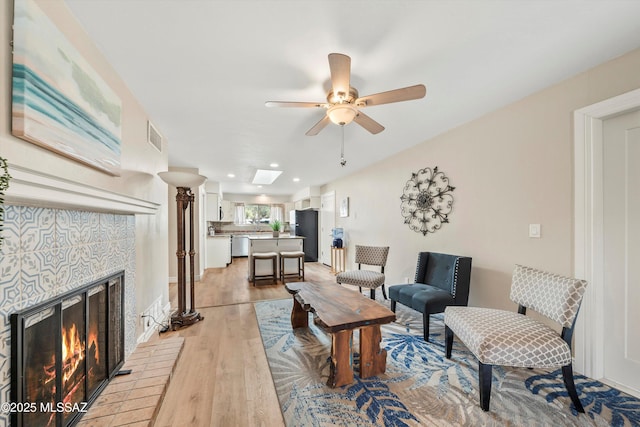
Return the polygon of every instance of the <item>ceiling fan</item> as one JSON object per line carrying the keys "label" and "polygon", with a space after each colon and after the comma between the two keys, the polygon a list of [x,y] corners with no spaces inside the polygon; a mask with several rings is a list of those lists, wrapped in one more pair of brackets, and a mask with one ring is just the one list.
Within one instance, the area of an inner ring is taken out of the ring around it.
{"label": "ceiling fan", "polygon": [[327,103],[269,101],[264,104],[269,107],[320,108],[326,109],[326,115],[310,129],[306,133],[307,137],[316,135],[331,122],[340,125],[345,125],[354,121],[371,133],[376,134],[384,130],[383,126],[361,111],[362,108],[372,106],[424,98],[427,89],[421,84],[379,93],[371,95],[360,97],[357,90],[350,86],[350,78],[351,58],[347,55],[336,53],[328,54],[331,77],[332,88],[327,95]]}

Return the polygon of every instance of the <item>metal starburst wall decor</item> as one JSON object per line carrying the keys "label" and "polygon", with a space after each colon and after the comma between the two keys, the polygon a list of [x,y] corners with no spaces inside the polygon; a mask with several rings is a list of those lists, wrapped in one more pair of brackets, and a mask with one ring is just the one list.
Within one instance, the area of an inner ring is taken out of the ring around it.
{"label": "metal starburst wall decor", "polygon": [[453,201],[452,193],[456,188],[449,185],[449,179],[437,167],[432,168],[424,168],[413,174],[405,186],[401,198],[401,211],[405,224],[408,224],[409,228],[426,236],[427,233],[433,233],[441,228],[442,224],[449,222],[448,217],[452,209]]}

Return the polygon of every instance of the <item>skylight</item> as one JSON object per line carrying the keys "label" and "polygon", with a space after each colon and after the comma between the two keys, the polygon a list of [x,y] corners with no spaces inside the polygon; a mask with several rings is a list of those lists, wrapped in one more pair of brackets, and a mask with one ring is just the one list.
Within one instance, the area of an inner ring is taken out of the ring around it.
{"label": "skylight", "polygon": [[256,173],[252,182],[254,184],[258,184],[269,185],[273,183],[278,177],[282,172],[278,170],[269,170],[257,169]]}

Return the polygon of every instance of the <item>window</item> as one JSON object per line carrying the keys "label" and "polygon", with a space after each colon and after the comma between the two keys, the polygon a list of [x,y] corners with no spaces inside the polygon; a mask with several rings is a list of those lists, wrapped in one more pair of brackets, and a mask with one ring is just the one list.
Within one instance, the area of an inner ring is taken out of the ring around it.
{"label": "window", "polygon": [[248,204],[244,206],[245,216],[245,224],[267,224],[270,222],[271,210],[269,205],[252,205]]}
{"label": "window", "polygon": [[277,219],[281,221],[283,220],[283,207],[280,205],[244,204],[243,224],[264,224],[266,225]]}

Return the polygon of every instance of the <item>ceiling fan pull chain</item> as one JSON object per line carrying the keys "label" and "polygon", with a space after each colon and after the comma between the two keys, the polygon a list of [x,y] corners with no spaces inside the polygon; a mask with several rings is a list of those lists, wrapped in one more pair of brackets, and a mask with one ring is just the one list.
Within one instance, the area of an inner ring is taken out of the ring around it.
{"label": "ceiling fan pull chain", "polygon": [[346,161],[344,158],[344,129],[345,125],[343,124],[341,125],[342,133],[341,154],[340,164],[344,167],[346,165]]}

